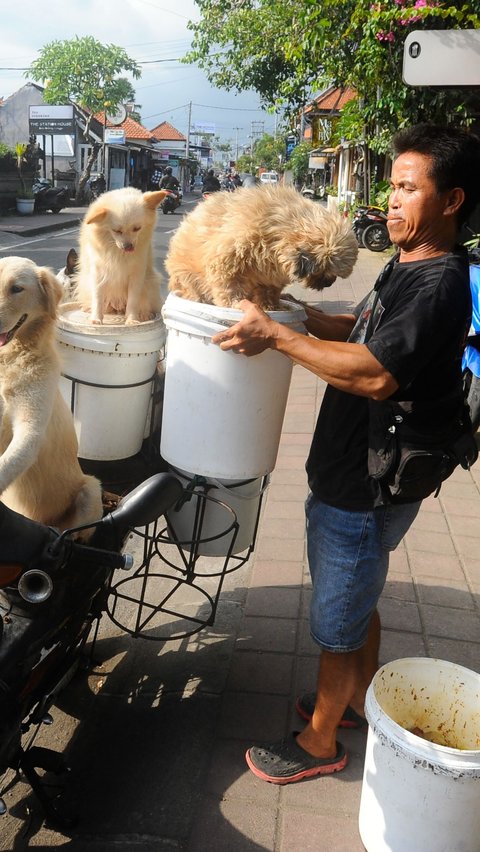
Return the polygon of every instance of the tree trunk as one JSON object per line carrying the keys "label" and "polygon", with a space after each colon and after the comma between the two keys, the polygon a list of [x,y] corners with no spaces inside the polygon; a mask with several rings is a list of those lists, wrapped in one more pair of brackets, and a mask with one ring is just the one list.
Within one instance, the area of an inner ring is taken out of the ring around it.
{"label": "tree trunk", "polygon": [[81,203],[84,199],[84,188],[86,183],[90,177],[92,167],[96,159],[101,146],[98,142],[94,142],[84,170],[80,176],[75,198],[77,203]]}

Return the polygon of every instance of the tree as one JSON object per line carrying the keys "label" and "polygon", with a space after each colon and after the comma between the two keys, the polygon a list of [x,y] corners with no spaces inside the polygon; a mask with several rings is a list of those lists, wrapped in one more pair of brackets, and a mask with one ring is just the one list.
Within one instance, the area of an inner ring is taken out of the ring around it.
{"label": "tree", "polygon": [[451,2],[447,0],[289,0],[289,4],[281,0],[196,0],[202,16],[200,22],[188,24],[193,33],[192,49],[186,60],[200,64],[213,84],[240,91],[250,88],[257,90],[265,106],[286,105],[291,113],[310,101],[314,93],[332,84],[353,87],[358,94],[357,100],[349,104],[346,116],[351,140],[358,141],[365,139],[377,151],[387,151],[393,130],[420,119],[465,124],[480,112],[480,97],[476,91],[412,89],[402,83],[403,44],[407,33],[414,29],[480,28],[480,1]]}
{"label": "tree", "polygon": [[304,141],[295,146],[288,162],[288,167],[292,172],[296,183],[305,181],[309,167],[309,158],[312,150],[312,146],[310,142]]}
{"label": "tree", "polygon": [[[108,110],[113,113],[123,102],[134,101],[135,93],[131,83],[127,78],[119,75],[123,72],[130,72],[134,79],[138,79],[141,75],[140,67],[121,47],[103,44],[91,36],[87,36],[61,41],[53,41],[47,44],[41,49],[39,58],[32,63],[24,75],[44,85],[44,101],[49,104],[67,104],[72,103],[83,112],[86,123],[84,132],[87,140],[90,136],[91,120],[96,113]],[[100,148],[99,143],[92,141],[92,151],[80,178],[77,190],[77,198],[81,197],[84,186],[90,175],[91,169]]]}
{"label": "tree", "polygon": [[281,166],[282,159],[285,153],[285,142],[283,138],[279,137],[276,138],[268,134],[264,134],[261,138],[256,141],[253,147],[253,157],[256,167],[264,168],[270,171],[273,170],[278,171]]}

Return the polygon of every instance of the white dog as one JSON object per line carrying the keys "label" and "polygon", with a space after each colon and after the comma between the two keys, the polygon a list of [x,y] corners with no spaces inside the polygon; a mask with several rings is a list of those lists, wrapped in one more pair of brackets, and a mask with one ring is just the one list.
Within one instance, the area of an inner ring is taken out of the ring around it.
{"label": "white dog", "polygon": [[154,319],[161,309],[160,287],[161,275],[153,266],[152,240],[156,217],[156,208],[166,194],[165,190],[143,193],[133,186],[104,193],[90,205],[80,228],[78,272],[76,276],[77,298],[84,310],[90,312],[92,323],[101,324],[106,313],[116,313],[125,316],[125,324],[133,324]]}
{"label": "white dog", "polygon": [[60,365],[55,343],[55,328],[56,310],[62,295],[61,285],[49,269],[37,266],[30,260],[18,257],[7,257],[0,262],[0,499],[12,509],[30,518],[63,530],[101,519],[103,511],[100,482],[93,477],[84,475],[77,459],[78,445],[71,414],[58,389]]}

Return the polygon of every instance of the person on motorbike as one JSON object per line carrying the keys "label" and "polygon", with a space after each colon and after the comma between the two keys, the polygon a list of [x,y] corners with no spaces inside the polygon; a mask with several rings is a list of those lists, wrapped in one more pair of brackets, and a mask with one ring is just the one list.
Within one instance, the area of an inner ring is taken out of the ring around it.
{"label": "person on motorbike", "polygon": [[179,187],[179,183],[178,179],[172,174],[172,169],[169,165],[165,170],[164,176],[162,178],[159,184],[159,189],[167,189],[174,192],[178,193]]}
{"label": "person on motorbike", "polygon": [[202,191],[210,193],[222,190],[221,189],[220,181],[218,179],[215,175],[213,168],[207,172],[204,180],[203,185]]}

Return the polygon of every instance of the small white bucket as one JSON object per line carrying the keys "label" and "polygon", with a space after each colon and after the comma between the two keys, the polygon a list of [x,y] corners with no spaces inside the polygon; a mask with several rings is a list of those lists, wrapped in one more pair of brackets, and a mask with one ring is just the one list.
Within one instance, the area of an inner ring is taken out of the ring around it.
{"label": "small white bucket", "polygon": [[[161,455],[170,464],[177,468],[222,480],[242,480],[258,478],[271,472],[275,465],[292,371],[292,362],[283,354],[270,350],[249,358],[232,352],[226,352],[210,342],[213,335],[238,321],[243,315],[242,311],[189,301],[170,293],[162,310],[168,332],[165,383],[161,438]],[[294,303],[283,301],[282,310],[268,312],[274,320],[290,325],[295,331],[305,333],[303,322],[306,318],[304,310]]]}
{"label": "small white bucket", "polygon": [[60,304],[57,328],[57,338],[62,364],[61,393],[72,411],[79,444],[79,455],[82,459],[108,461],[122,459],[135,455],[141,448],[147,428],[147,421],[157,363],[166,338],[166,330],[161,318],[131,326],[118,323],[118,317],[111,315],[105,316],[103,325],[89,324],[89,316],[75,303]]}
{"label": "small white bucket", "polygon": [[[180,479],[184,488],[192,488],[192,497],[183,503],[178,510],[174,508],[167,513],[168,520],[176,537],[183,549],[189,551],[195,546],[197,554],[205,556],[226,556],[240,553],[246,550],[253,544],[257,525],[261,497],[268,485],[268,477],[245,481],[223,481],[212,479],[197,482],[194,474],[173,469],[173,473]],[[197,515],[203,513],[202,523],[197,536],[194,535]],[[235,520],[239,524],[235,537]]]}
{"label": "small white bucket", "polygon": [[480,848],[480,675],[464,667],[442,660],[426,658],[406,658],[391,662],[377,672],[367,692],[365,710],[369,726],[359,818],[360,835],[367,852],[477,852]]}

